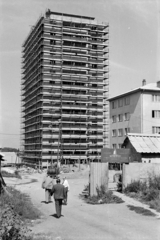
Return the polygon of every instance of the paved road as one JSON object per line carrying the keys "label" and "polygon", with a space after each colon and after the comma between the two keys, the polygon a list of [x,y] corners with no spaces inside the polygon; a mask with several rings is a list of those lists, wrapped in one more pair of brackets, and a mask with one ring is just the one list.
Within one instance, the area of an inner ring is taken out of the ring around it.
{"label": "paved road", "polygon": [[45,236],[51,236],[47,239],[78,240],[147,240],[160,240],[160,220],[155,217],[141,215],[136,213],[128,208],[126,203],[116,204],[94,205],[90,205],[83,202],[79,197],[79,193],[81,193],[88,181],[87,177],[82,176],[78,179],[69,179],[71,190],[69,194],[68,206],[63,206],[62,216],[59,220],[52,215],[55,213],[54,202],[49,204],[44,204],[44,191],[41,187],[41,181],[42,175],[36,175],[35,178],[39,178],[39,182],[34,182],[30,184],[16,186],[20,189],[30,194],[31,197],[34,204],[41,210],[44,215],[44,217],[41,222],[35,224],[31,229],[36,233],[45,234]]}

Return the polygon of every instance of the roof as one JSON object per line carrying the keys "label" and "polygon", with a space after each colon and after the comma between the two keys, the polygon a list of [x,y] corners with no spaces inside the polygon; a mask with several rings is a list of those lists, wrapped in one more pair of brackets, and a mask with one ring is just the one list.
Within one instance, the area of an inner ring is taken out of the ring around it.
{"label": "roof", "polygon": [[47,13],[57,15],[71,17],[82,18],[92,20],[96,19],[94,17],[84,16],[72,14],[57,12],[53,12],[48,9]]}
{"label": "roof", "polygon": [[129,133],[123,143],[125,146],[125,142],[127,138],[128,139],[132,145],[138,153],[160,153],[160,135],[158,134],[143,134],[133,133]]}
{"label": "roof", "polygon": [[136,92],[141,91],[148,91],[146,90],[151,91],[159,91],[160,93],[160,89],[158,86],[157,88],[157,83],[158,82],[154,83],[147,84],[138,88],[136,88],[127,92],[121,94],[110,98],[108,100],[110,101],[123,96],[129,95]]}

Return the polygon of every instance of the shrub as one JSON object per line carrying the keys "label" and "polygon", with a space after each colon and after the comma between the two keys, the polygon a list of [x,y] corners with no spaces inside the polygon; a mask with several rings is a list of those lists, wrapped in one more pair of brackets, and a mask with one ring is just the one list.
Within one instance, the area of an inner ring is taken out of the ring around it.
{"label": "shrub", "polygon": [[[134,181],[125,188],[124,193],[129,194],[131,197],[137,197],[143,201],[144,201],[150,205],[150,207],[151,207],[159,211],[160,211],[160,176],[158,176],[151,174],[153,175],[149,175],[148,180],[147,178],[145,182],[138,181]],[[132,196],[134,195],[130,193],[135,193],[134,196]]]}
{"label": "shrub", "polygon": [[153,200],[150,201],[149,204],[150,207],[157,210],[159,213],[160,211],[160,195],[157,199]]}
{"label": "shrub", "polygon": [[153,188],[159,190],[160,190],[160,176],[155,175],[151,176],[151,174],[148,179],[148,184],[149,188]]}
{"label": "shrub", "polygon": [[129,184],[125,189],[124,191],[125,193],[132,192],[137,193],[141,191],[145,191],[147,187],[147,183],[145,182],[143,182],[139,180],[140,181],[134,181]]}
{"label": "shrub", "polygon": [[82,196],[81,196],[87,203],[92,204],[97,204],[114,203],[121,203],[123,202],[122,199],[118,198],[118,197],[113,195],[113,192],[109,190],[109,191],[107,190],[105,185],[101,185],[99,188],[97,185],[96,192],[97,190],[97,195],[89,196],[86,197]]}
{"label": "shrub", "polygon": [[153,188],[149,188],[144,192],[143,193],[142,198],[146,201],[151,201],[158,198],[159,194],[159,190]]}

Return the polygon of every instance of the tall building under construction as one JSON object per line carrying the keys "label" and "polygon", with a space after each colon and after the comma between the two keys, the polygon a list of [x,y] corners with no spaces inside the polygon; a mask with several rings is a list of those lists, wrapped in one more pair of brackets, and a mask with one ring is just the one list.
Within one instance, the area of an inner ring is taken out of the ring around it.
{"label": "tall building under construction", "polygon": [[21,95],[22,111],[21,134],[21,147],[23,147],[23,159],[25,162],[36,163],[45,166],[52,162],[59,161],[63,162],[92,161],[97,161],[100,157],[101,149],[108,146],[108,105],[109,75],[109,27],[108,23],[99,23],[92,17],[66,14],[54,12],[47,10],[44,15],[39,18],[36,24],[32,27],[31,31],[24,42],[22,48],[22,68]]}

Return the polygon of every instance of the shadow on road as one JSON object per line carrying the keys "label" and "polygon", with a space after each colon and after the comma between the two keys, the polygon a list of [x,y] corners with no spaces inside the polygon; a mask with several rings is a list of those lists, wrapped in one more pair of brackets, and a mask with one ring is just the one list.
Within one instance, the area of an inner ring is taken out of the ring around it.
{"label": "shadow on road", "polygon": [[133,206],[131,205],[127,205],[127,206],[131,211],[135,211],[136,213],[141,214],[147,216],[156,216],[154,213],[149,210],[142,207]]}
{"label": "shadow on road", "polygon": [[[51,214],[53,215],[49,215],[55,218],[59,218],[57,216],[57,214]],[[64,217],[64,215],[61,215],[61,217]]]}

